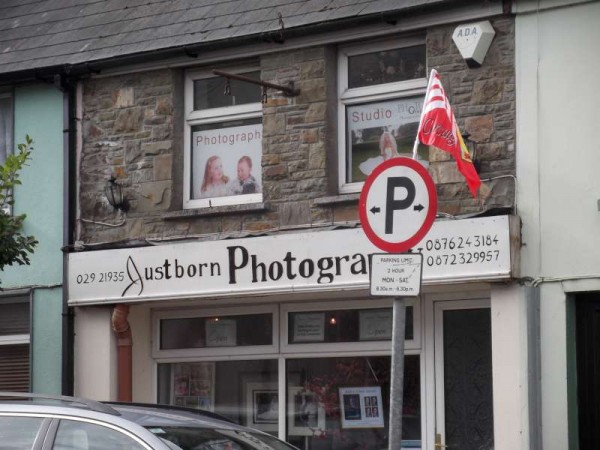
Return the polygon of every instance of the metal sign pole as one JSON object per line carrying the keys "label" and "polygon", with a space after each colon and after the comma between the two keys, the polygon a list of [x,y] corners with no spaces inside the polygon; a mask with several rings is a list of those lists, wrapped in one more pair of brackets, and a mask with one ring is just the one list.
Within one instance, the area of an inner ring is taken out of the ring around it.
{"label": "metal sign pole", "polygon": [[401,450],[402,426],[403,394],[404,380],[404,349],[406,308],[404,297],[395,297],[393,305],[392,355],[391,370],[390,407],[390,418],[389,450]]}

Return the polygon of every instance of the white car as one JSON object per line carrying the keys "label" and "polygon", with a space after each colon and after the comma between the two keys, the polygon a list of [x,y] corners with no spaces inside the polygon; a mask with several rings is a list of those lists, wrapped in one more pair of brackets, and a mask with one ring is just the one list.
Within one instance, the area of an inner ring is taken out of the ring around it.
{"label": "white car", "polygon": [[161,405],[112,403],[103,403],[71,397],[0,392],[0,447],[4,450],[294,450],[294,447],[266,433],[238,425],[225,418],[209,412]]}

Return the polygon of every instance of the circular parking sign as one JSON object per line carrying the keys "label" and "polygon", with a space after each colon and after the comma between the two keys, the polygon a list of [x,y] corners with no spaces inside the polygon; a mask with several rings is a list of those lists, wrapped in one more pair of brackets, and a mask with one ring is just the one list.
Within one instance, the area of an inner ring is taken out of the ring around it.
{"label": "circular parking sign", "polygon": [[367,178],[363,187],[359,202],[359,215],[362,226],[369,240],[380,249],[390,253],[399,253],[407,251],[423,239],[433,224],[437,211],[437,197],[434,183],[431,177],[423,165],[417,161],[409,158],[397,157],[386,161],[377,166]]}

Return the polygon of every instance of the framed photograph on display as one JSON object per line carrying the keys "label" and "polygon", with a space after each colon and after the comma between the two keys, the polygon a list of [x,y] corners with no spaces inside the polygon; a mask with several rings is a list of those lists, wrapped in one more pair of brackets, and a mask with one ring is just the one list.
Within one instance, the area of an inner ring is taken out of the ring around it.
{"label": "framed photograph on display", "polygon": [[244,119],[230,122],[220,126],[213,123],[205,125],[200,125],[192,127],[192,148],[191,155],[192,167],[190,192],[192,200],[201,199],[211,200],[211,203],[219,204],[219,200],[226,197],[238,197],[238,202],[243,203],[262,200],[262,172],[261,168],[262,148],[262,118],[253,119]]}
{"label": "framed photograph on display", "polygon": [[346,429],[353,428],[380,428],[384,427],[384,423],[382,403],[381,387],[376,386],[370,387],[345,387],[339,388],[340,406],[341,414],[342,428]]}
{"label": "framed photograph on display", "polygon": [[288,434],[298,436],[307,436],[320,435],[325,429],[325,411],[323,407],[319,402],[315,394],[299,386],[288,388]]}
{"label": "framed photograph on display", "polygon": [[172,397],[171,402],[175,405],[210,411],[214,411],[214,386],[215,366],[213,362],[204,362],[202,363],[181,363],[173,364],[173,368],[171,374],[172,379],[171,386]]}
{"label": "framed photograph on display", "polygon": [[278,430],[278,416],[279,412],[278,405],[278,390],[277,383],[249,382],[244,385],[246,405],[245,425],[250,427],[269,432]]}

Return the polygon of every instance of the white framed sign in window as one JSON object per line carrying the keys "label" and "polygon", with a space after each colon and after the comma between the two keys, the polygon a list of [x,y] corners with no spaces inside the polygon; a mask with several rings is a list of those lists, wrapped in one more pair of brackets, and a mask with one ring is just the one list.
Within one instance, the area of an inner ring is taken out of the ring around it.
{"label": "white framed sign in window", "polygon": [[299,342],[323,342],[325,337],[325,313],[319,312],[309,313],[298,314],[294,316],[293,332],[292,337],[292,342],[298,343]]}
{"label": "white framed sign in window", "polygon": [[211,319],[206,322],[206,347],[220,347],[233,346],[237,345],[237,324],[236,320],[230,319]]}
{"label": "white framed sign in window", "polygon": [[[200,208],[258,202],[262,202],[262,110],[260,86],[246,82],[226,79],[204,72],[191,71],[187,73],[185,102],[186,108],[186,125],[184,155],[184,208]],[[239,68],[228,72],[241,74],[249,78],[260,79],[260,72],[252,68]],[[229,86],[230,95],[224,94],[225,86]]]}
{"label": "white framed sign in window", "polygon": [[[359,192],[366,178],[377,165],[390,158],[405,155],[411,156],[423,102],[426,85],[426,58],[424,41],[418,38],[412,38],[341,48],[339,54],[338,86],[339,90],[338,126],[339,134],[338,167],[339,189],[341,193]],[[428,162],[428,147],[419,145],[418,153],[420,161]]]}
{"label": "white framed sign in window", "polygon": [[393,315],[391,309],[386,309],[382,310],[367,310],[359,312],[359,337],[360,341],[380,340],[388,340],[392,338]]}

